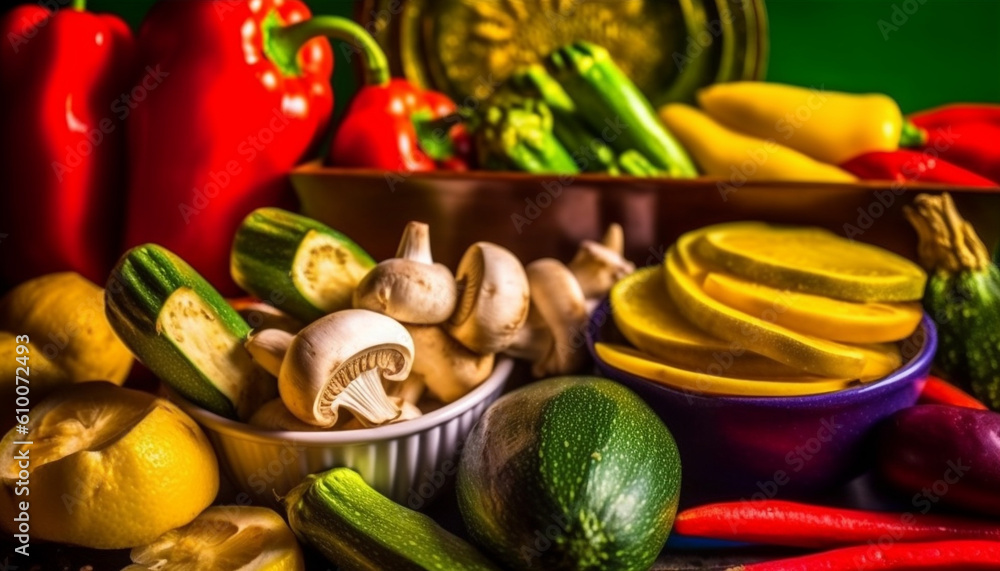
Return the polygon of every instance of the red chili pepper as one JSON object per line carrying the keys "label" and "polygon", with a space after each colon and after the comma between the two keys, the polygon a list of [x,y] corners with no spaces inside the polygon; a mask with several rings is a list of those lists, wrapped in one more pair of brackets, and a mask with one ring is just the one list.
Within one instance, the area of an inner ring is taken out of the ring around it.
{"label": "red chili pepper", "polygon": [[288,206],[295,201],[286,174],[313,151],[325,130],[332,110],[333,96],[329,83],[334,59],[329,43],[318,35],[351,39],[370,36],[361,26],[340,17],[311,17],[308,8],[299,0],[158,1],[147,16],[140,33],[143,63],[159,77],[142,81],[148,90],[131,102],[129,122],[132,159],[130,178],[126,246],[154,241],[177,253],[224,293],[238,292],[229,275],[229,255],[234,232],[246,214],[261,206]]}
{"label": "red chili pepper", "polygon": [[892,543],[885,546],[873,545],[862,545],[791,558],[732,567],[727,571],[819,571],[868,570],[916,571],[937,570],[947,571],[970,570],[1000,570],[1000,543],[988,541],[941,541],[935,542],[906,544]]}
{"label": "red chili pepper", "polygon": [[949,382],[934,376],[929,376],[919,399],[919,404],[936,404],[957,406],[981,410],[990,410],[986,406],[975,398],[956,386]]}
{"label": "red chili pepper", "polygon": [[892,152],[870,152],[855,157],[839,166],[845,170],[864,180],[887,180],[901,182],[915,181],[933,183],[951,184],[967,186],[996,187],[997,183],[948,162],[931,152],[900,149]]}
{"label": "red chili pepper", "polygon": [[907,126],[904,130],[903,145],[918,148],[941,157],[956,165],[996,182],[1000,182],[1000,146],[996,143],[1000,138],[1000,111],[996,105],[962,105],[938,108],[911,115]]}
{"label": "red chili pepper", "polygon": [[827,507],[775,500],[711,504],[687,510],[677,516],[674,527],[677,533],[688,536],[805,548],[826,548],[876,542],[888,537],[897,542],[912,542],[959,539],[1000,541],[1000,523],[956,517],[866,511]]}
{"label": "red chili pepper", "polygon": [[470,137],[460,121],[455,103],[442,93],[420,89],[404,79],[390,79],[386,58],[380,47],[373,42],[356,46],[369,63],[366,84],[353,99],[341,124],[337,129],[327,160],[328,164],[345,167],[421,172],[441,169],[466,170],[470,149]]}
{"label": "red chili pepper", "polygon": [[975,104],[962,103],[945,105],[909,115],[910,122],[918,122],[920,127],[925,129],[942,128],[963,123],[985,123],[1000,125],[1000,105],[992,104]]}
{"label": "red chili pepper", "polygon": [[84,2],[76,1],[72,8],[51,12],[40,5],[25,5],[10,10],[0,23],[3,38],[0,59],[0,118],[8,143],[0,157],[0,230],[5,261],[0,266],[0,280],[12,284],[49,272],[73,270],[98,283],[103,283],[115,260],[120,237],[116,231],[121,211],[124,186],[122,156],[125,146],[124,130],[111,106],[128,89],[134,62],[134,39],[126,24],[115,16],[84,12]]}

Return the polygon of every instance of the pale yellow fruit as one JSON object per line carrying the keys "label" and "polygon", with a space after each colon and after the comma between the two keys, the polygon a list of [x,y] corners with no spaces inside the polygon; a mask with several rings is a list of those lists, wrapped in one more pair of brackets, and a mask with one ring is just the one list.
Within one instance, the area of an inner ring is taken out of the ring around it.
{"label": "pale yellow fruit", "polygon": [[[219,482],[218,464],[210,443],[195,422],[172,403],[143,392],[118,387],[104,381],[69,385],[31,409],[27,436],[10,430],[0,442],[0,526],[13,533],[13,519],[20,510],[19,501],[30,501],[30,534],[32,538],[106,549],[125,548],[148,543],[167,531],[188,523],[215,499]],[[27,449],[30,460],[26,474],[21,473],[15,455]],[[23,476],[28,475],[30,496],[18,496],[16,491]],[[17,440],[32,440],[32,445],[16,445]]]}
{"label": "pale yellow fruit", "polygon": [[76,273],[65,272],[45,275],[25,282],[12,290],[0,300],[0,330],[17,335],[29,335],[32,356],[41,355],[63,370],[70,381],[106,380],[120,385],[127,376],[133,360],[132,355],[115,334],[105,316],[104,290]]}
{"label": "pale yellow fruit", "polygon": [[302,551],[294,535],[280,515],[270,509],[245,506],[215,506],[207,509],[188,525],[166,532],[150,544],[134,548],[131,553],[131,559],[135,564],[126,568],[131,570],[182,571],[302,571],[305,567]]}

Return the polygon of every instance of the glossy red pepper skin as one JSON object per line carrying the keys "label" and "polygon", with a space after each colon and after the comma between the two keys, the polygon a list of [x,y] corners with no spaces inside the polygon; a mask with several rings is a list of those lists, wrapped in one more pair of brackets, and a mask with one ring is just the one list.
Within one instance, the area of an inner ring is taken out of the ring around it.
{"label": "glossy red pepper skin", "polygon": [[893,537],[895,541],[908,543],[947,540],[979,540],[1000,541],[1000,523],[956,517],[903,513],[878,512],[846,509],[774,500],[711,504],[686,510],[680,513],[675,520],[674,531],[686,536],[805,548],[828,548],[877,542],[884,536]]}
{"label": "glossy red pepper skin", "polygon": [[162,79],[135,108],[129,122],[131,162],[125,247],[156,242],[181,256],[224,294],[239,292],[229,274],[229,258],[233,236],[242,219],[257,207],[295,204],[287,173],[314,149],[329,120],[334,100],[330,84],[334,56],[325,37],[310,40],[296,53],[300,73],[290,73],[271,57],[263,31],[275,13],[287,25],[310,18],[310,12],[299,0],[211,1],[164,0],[154,5],[140,29],[141,64],[160,71]]}
{"label": "glossy red pepper skin", "polygon": [[415,122],[443,120],[456,112],[456,105],[446,96],[438,92],[420,89],[404,79],[395,78],[385,83],[368,85],[362,88],[351,102],[344,119],[336,131],[327,162],[332,165],[344,167],[378,169],[408,172],[421,172],[446,168],[452,170],[464,170],[467,165],[463,152],[468,153],[468,137],[462,125],[445,123],[449,130],[441,128],[436,136],[444,138],[457,151],[452,157],[436,160],[426,152]]}
{"label": "glossy red pepper skin", "polygon": [[797,557],[733,567],[727,571],[831,571],[856,570],[926,571],[930,570],[949,571],[972,571],[1000,569],[1000,542],[984,541],[945,541],[907,544],[889,541],[886,545],[861,545]]}
{"label": "glossy red pepper skin", "polygon": [[899,182],[920,182],[982,187],[997,187],[996,183],[986,178],[950,163],[930,152],[901,149],[891,152],[871,152],[854,157],[839,166],[862,180],[885,180]]}
{"label": "glossy red pepper skin", "polygon": [[990,410],[984,404],[971,395],[949,382],[934,376],[929,376],[919,398],[918,404],[932,404],[956,406],[981,410]]}
{"label": "glossy red pepper skin", "polygon": [[52,13],[39,5],[25,5],[9,10],[0,24],[3,40],[0,50],[0,122],[8,142],[0,158],[0,232],[8,236],[2,237],[3,262],[0,266],[0,281],[11,285],[45,273],[73,270],[97,283],[103,283],[116,259],[123,199],[125,130],[113,104],[129,89],[134,61],[134,39],[126,24],[116,17],[67,8]]}
{"label": "glossy red pepper skin", "polygon": [[947,106],[915,114],[909,117],[909,122],[920,130],[920,140],[918,148],[928,151],[933,150],[936,154],[950,162],[995,182],[1000,182],[1000,147],[997,143],[1000,138],[1000,111],[996,105],[962,105],[960,106]]}

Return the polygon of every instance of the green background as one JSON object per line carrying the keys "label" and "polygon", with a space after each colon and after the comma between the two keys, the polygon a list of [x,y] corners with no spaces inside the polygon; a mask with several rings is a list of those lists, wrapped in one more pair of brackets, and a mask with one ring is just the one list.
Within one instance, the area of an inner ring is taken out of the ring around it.
{"label": "green background", "polygon": [[[906,112],[954,101],[1000,102],[1000,0],[765,0],[770,22],[771,49],[768,80],[850,91],[879,91],[894,96]],[[118,12],[136,27],[152,0],[89,0],[92,9]],[[316,13],[352,15],[353,2],[340,0],[312,0],[308,2]],[[335,77],[335,88],[351,90],[353,75],[341,65]],[[341,96],[338,101],[342,106],[346,98]]]}

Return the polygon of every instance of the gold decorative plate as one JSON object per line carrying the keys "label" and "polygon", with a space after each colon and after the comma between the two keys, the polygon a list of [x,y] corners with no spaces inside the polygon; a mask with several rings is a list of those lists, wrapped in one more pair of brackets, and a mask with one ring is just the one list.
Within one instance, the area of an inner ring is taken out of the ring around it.
{"label": "gold decorative plate", "polygon": [[403,76],[419,85],[443,91],[457,100],[471,104],[492,94],[516,68],[539,61],[556,48],[577,40],[588,40],[606,47],[621,67],[656,106],[670,101],[691,100],[696,89],[714,82],[763,78],[767,51],[766,16],[762,0],[358,0],[358,19],[371,31],[390,56],[394,74]]}

